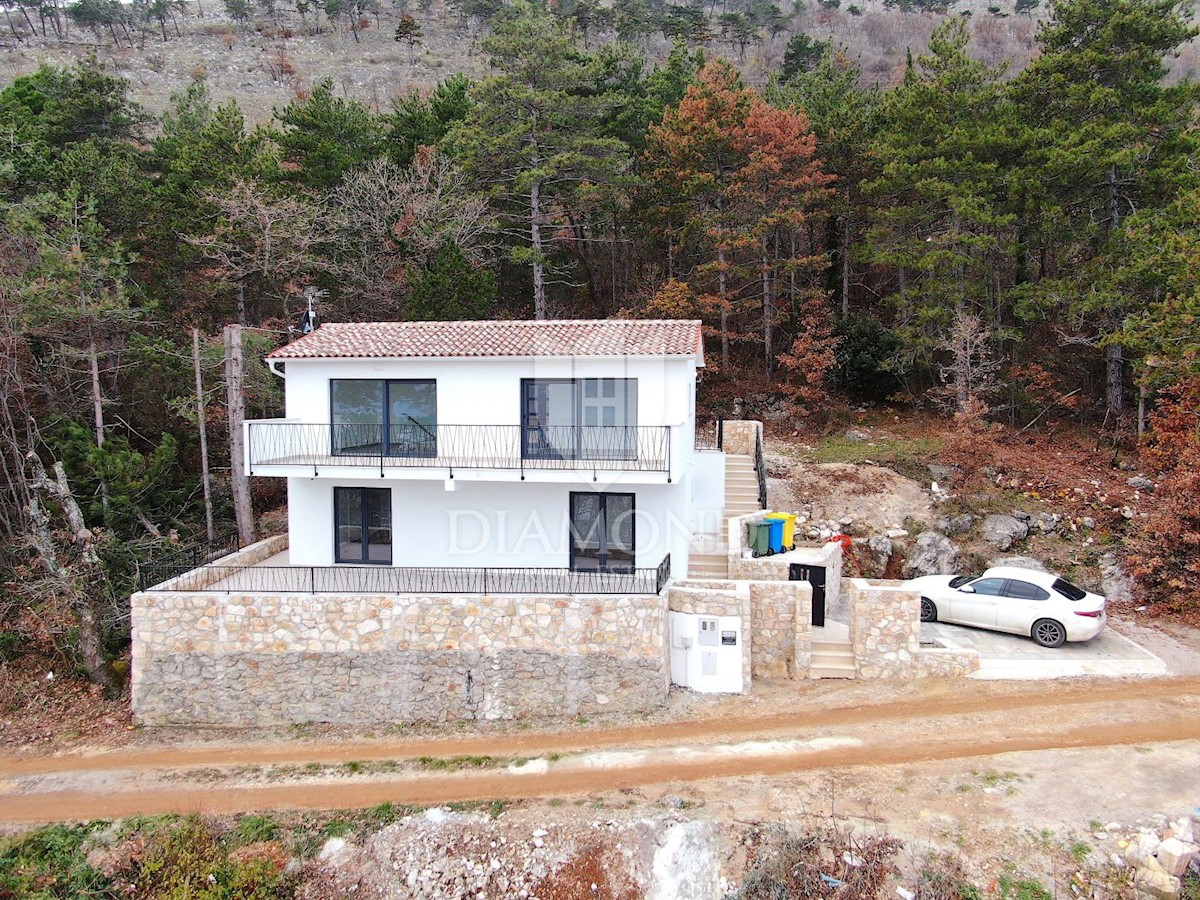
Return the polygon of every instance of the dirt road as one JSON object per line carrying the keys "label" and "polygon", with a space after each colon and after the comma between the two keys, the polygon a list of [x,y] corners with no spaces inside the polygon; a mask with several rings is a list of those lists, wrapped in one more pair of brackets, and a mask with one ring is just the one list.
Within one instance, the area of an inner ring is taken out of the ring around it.
{"label": "dirt road", "polygon": [[[924,695],[887,702],[861,702],[861,694],[785,696],[752,715],[715,716],[649,725],[568,731],[326,743],[252,743],[128,749],[95,754],[0,759],[0,822],[13,824],[66,819],[109,818],[176,811],[230,812],[291,808],[316,809],[364,807],[382,802],[426,804],[522,797],[546,797],[665,784],[985,757],[1016,752],[1150,745],[1200,740],[1200,677],[1142,681],[1076,681],[1048,683],[933,682]],[[447,771],[429,761],[487,755],[493,767],[482,771]],[[372,771],[370,761],[387,763]]]}

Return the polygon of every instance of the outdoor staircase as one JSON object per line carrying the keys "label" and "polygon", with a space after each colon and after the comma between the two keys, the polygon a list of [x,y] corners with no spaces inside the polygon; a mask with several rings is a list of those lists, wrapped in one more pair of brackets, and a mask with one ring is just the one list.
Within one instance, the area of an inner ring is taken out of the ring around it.
{"label": "outdoor staircase", "polygon": [[828,627],[814,628],[812,633],[810,678],[833,678],[852,679],[856,677],[856,667],[847,629],[844,625],[830,622]]}
{"label": "outdoor staircase", "polygon": [[[753,456],[725,454],[725,483],[724,520],[760,510],[758,481]],[[722,534],[699,544],[689,555],[688,575],[693,578],[712,579],[724,579],[729,577],[726,535]]]}
{"label": "outdoor staircase", "polygon": [[759,485],[753,457],[747,455],[725,454],[725,503],[724,514],[726,519],[760,510],[759,499]]}

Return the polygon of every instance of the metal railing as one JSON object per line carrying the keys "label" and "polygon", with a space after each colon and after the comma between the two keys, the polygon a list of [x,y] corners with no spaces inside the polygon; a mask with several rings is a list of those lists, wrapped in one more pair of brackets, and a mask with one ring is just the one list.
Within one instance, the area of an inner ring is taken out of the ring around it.
{"label": "metal railing", "polygon": [[695,450],[723,450],[723,418],[710,421],[697,421],[695,433]]}
{"label": "metal railing", "polygon": [[[209,565],[196,569],[150,564],[142,568],[143,591],[230,593],[393,594],[659,594],[670,578],[670,554],[655,568],[636,568],[625,572],[580,571],[562,568],[456,567],[324,566],[233,566]],[[190,575],[185,586],[170,586],[169,581],[184,575]]]}
{"label": "metal railing", "polygon": [[670,472],[670,426],[532,426],[510,425],[432,425],[320,424],[268,421],[248,422],[247,433],[249,471],[266,466],[301,466],[314,469],[348,466],[379,468],[422,467],[473,469],[589,469]]}
{"label": "metal railing", "polygon": [[202,567],[221,557],[234,553],[241,549],[239,534],[235,531],[225,534],[216,536],[213,540],[194,543],[171,550],[150,561],[138,563],[139,589],[144,591],[154,581],[149,581],[146,572],[151,571],[168,570],[182,573]]}

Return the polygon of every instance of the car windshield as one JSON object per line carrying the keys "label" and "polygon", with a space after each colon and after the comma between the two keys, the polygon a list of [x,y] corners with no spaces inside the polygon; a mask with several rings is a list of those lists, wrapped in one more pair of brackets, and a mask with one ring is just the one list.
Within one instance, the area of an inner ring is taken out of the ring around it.
{"label": "car windshield", "polygon": [[951,579],[949,586],[953,588],[957,588],[977,577],[972,575],[960,575]]}
{"label": "car windshield", "polygon": [[1086,596],[1086,592],[1078,587],[1062,579],[1056,579],[1052,585],[1052,589],[1073,601],[1077,601],[1082,599]]}

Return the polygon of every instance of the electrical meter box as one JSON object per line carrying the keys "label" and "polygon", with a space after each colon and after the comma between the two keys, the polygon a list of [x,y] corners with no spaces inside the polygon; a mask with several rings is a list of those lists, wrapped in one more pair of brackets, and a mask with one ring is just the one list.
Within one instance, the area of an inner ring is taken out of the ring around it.
{"label": "electrical meter box", "polygon": [[741,693],[744,689],[742,674],[743,635],[741,618],[669,612],[671,642],[671,675],[673,683],[704,693]]}

